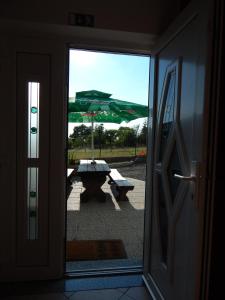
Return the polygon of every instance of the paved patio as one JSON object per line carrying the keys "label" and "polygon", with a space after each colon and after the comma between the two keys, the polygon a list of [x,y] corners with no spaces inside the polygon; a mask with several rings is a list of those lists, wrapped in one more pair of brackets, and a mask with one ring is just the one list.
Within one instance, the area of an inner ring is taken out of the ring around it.
{"label": "paved patio", "polygon": [[[75,177],[73,182],[72,189],[67,201],[67,240],[86,240],[90,239],[94,240],[103,239],[122,239],[128,258],[128,259],[119,260],[117,259],[109,261],[98,261],[97,266],[101,268],[101,265],[105,267],[115,266],[119,264],[124,266],[131,265],[142,265],[144,218],[144,207],[145,181],[126,177],[129,180],[135,185],[134,190],[127,193],[129,201],[117,202],[114,197],[115,189],[106,182],[101,189],[107,194],[106,203],[101,203],[96,199],[92,199],[86,203],[80,203],[80,193],[82,193],[84,189],[81,182],[78,177]],[[96,267],[96,262],[71,262],[67,263],[67,269],[97,268]]]}

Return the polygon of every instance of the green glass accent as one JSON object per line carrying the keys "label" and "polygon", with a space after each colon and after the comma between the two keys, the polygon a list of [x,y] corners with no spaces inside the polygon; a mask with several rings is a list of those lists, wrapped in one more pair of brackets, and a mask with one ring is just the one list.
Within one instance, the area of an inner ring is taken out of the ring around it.
{"label": "green glass accent", "polygon": [[31,107],[31,113],[37,113],[38,110],[37,107],[33,107],[35,106]]}
{"label": "green glass accent", "polygon": [[32,134],[36,134],[37,132],[37,128],[35,127],[31,127],[31,131],[30,129],[31,133]]}
{"label": "green glass accent", "polygon": [[34,191],[30,191],[30,197],[36,197],[36,192]]}

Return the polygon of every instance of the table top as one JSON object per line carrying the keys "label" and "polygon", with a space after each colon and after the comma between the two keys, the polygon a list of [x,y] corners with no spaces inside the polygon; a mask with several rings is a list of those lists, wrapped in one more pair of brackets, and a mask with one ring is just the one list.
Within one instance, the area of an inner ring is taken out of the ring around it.
{"label": "table top", "polygon": [[79,174],[91,174],[108,175],[111,171],[107,163],[103,160],[95,160],[96,163],[94,164],[92,164],[92,160],[80,160],[80,163],[77,172]]}
{"label": "table top", "polygon": [[73,173],[74,169],[70,168],[68,168],[67,171],[67,177],[68,177]]}

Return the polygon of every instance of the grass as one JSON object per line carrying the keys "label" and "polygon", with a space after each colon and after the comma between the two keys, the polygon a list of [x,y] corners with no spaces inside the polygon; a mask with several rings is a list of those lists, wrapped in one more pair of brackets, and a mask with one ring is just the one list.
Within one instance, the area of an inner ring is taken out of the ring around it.
{"label": "grass", "polygon": [[[100,149],[95,149],[94,152],[94,156],[96,159],[103,158],[122,157],[134,157],[135,155],[135,148],[133,147],[128,147],[126,148],[117,148],[110,150],[112,149],[102,149],[100,154]],[[71,161],[76,161],[82,159],[89,159],[92,157],[92,153],[91,149],[72,149],[68,150],[68,160]],[[144,151],[146,154],[146,147],[137,147],[136,150],[136,155],[140,154]]]}

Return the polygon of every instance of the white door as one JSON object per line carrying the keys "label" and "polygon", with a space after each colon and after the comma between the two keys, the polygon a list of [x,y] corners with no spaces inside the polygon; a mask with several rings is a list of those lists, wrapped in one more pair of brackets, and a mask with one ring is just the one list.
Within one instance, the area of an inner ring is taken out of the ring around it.
{"label": "white door", "polygon": [[3,94],[7,96],[1,116],[5,131],[4,150],[4,162],[1,174],[2,176],[4,171],[5,184],[1,191],[3,210],[1,210],[1,222],[3,242],[1,249],[3,256],[1,263],[0,276],[1,280],[11,281],[59,278],[63,276],[64,270],[64,223],[65,209],[64,205],[65,193],[63,177],[65,171],[64,148],[63,142],[65,134],[63,115],[65,101],[63,101],[64,89],[63,80],[65,76],[64,72],[64,51],[55,42],[51,41],[28,38],[9,38],[6,44],[8,47],[5,58],[7,63],[3,65],[5,77],[2,76]]}
{"label": "white door", "polygon": [[182,16],[180,26],[175,25],[176,31],[172,30],[162,39],[162,43],[158,44],[152,57],[151,68],[150,108],[153,108],[153,120],[149,124],[149,156],[147,182],[145,236],[144,271],[144,278],[156,299],[186,300],[198,299],[201,261],[202,223],[202,206],[200,199],[202,176],[201,170],[204,149],[203,144],[204,99],[207,34],[207,17],[198,6],[188,7],[186,15]]}

